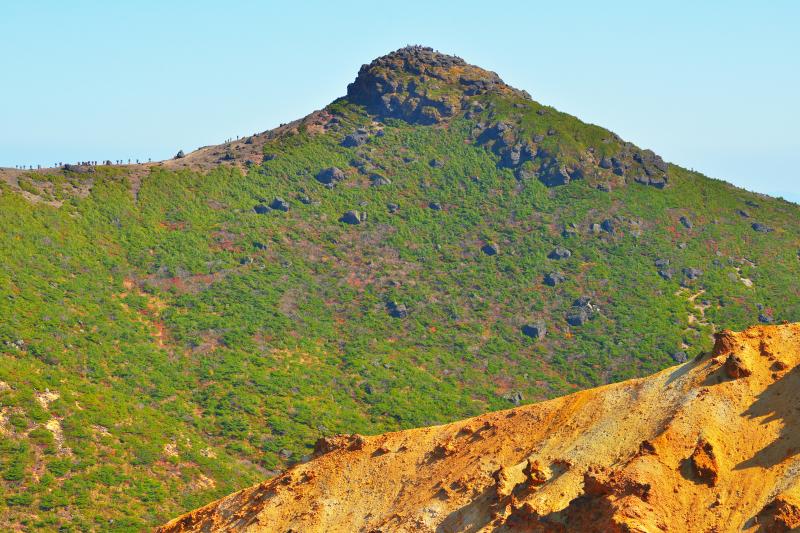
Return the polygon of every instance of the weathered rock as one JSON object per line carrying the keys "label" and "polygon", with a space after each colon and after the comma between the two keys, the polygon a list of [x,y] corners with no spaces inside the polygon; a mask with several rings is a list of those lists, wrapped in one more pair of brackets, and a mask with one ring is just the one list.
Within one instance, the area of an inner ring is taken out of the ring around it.
{"label": "weathered rock", "polygon": [[534,322],[523,325],[521,329],[523,334],[533,339],[541,340],[546,336],[547,332],[547,328],[545,323],[542,319],[538,321]]}
{"label": "weathered rock", "polygon": [[666,280],[672,280],[675,274],[675,273],[674,269],[668,268],[664,269],[660,269],[658,272],[659,276]]}
{"label": "weathered rock", "polygon": [[609,219],[604,219],[600,226],[602,230],[608,233],[613,235],[615,232],[615,224],[613,220]]}
{"label": "weathered rock", "polygon": [[693,224],[690,219],[685,216],[681,216],[680,219],[680,223],[685,227],[688,229],[692,229],[693,228]]}
{"label": "weathered rock", "polygon": [[549,273],[544,276],[544,284],[551,286],[556,286],[566,280],[566,276],[563,273],[555,271]]}
{"label": "weathered rock", "polygon": [[433,160],[429,161],[429,165],[433,168],[443,168],[445,163],[438,159],[431,159]]}
{"label": "weathered rock", "polygon": [[572,308],[567,314],[566,319],[568,323],[572,326],[580,326],[585,324],[589,319],[589,315],[588,311],[584,308]]}
{"label": "weathered rock", "polygon": [[366,132],[362,132],[358,132],[345,136],[341,144],[345,147],[357,147],[363,145],[369,140],[369,136]]}
{"label": "weathered rock", "polygon": [[289,203],[279,196],[273,199],[270,205],[270,209],[286,212],[288,211],[290,207]]}
{"label": "weathered rock", "polygon": [[484,254],[491,256],[497,255],[499,252],[499,248],[496,244],[492,243],[486,243],[481,249]]}
{"label": "weathered rock", "polygon": [[350,210],[345,212],[339,220],[347,224],[356,225],[360,224],[367,220],[367,215],[365,212],[361,212],[354,210]]}
{"label": "weathered rock", "polygon": [[326,185],[334,185],[339,182],[344,180],[346,177],[345,173],[340,169],[336,167],[329,167],[319,172],[316,176],[317,181]]}
{"label": "weathered rock", "polygon": [[370,186],[384,186],[389,185],[392,183],[390,179],[382,175],[373,173],[370,177]]}
{"label": "weathered rock", "polygon": [[408,315],[408,310],[405,304],[394,301],[389,301],[387,304],[387,308],[390,315],[395,318],[406,318]]}
{"label": "weathered rock", "polygon": [[663,268],[669,266],[670,262],[670,260],[665,258],[657,258],[654,263],[654,265],[658,268]]}
{"label": "weathered rock", "polygon": [[552,250],[548,256],[548,258],[556,260],[560,260],[565,259],[571,257],[572,253],[571,251],[563,247],[558,246]]}
{"label": "weathered rock", "polygon": [[698,478],[711,486],[715,486],[717,482],[719,473],[719,467],[713,445],[708,441],[701,437],[698,441],[694,450],[690,458],[691,463]]}
{"label": "weathered rock", "polygon": [[753,223],[751,226],[754,231],[761,233],[769,233],[774,231],[772,228],[761,223]]}
{"label": "weathered rock", "polygon": [[253,208],[254,212],[258,214],[265,214],[271,211],[271,208],[266,205],[262,204],[256,204]]}
{"label": "weathered rock", "polygon": [[387,204],[387,208],[388,212],[393,214],[398,212],[399,210],[399,205],[395,203],[389,203]]}
{"label": "weathered rock", "polygon": [[513,391],[504,395],[503,398],[518,407],[522,402],[524,398],[521,392],[517,391]]}
{"label": "weathered rock", "polygon": [[759,322],[765,324],[769,324],[773,323],[773,319],[767,315],[763,313],[761,313],[758,318]]}
{"label": "weathered rock", "polygon": [[737,379],[749,376],[753,373],[743,358],[735,353],[730,353],[727,358],[724,366],[726,374],[732,379]]}
{"label": "weathered rock", "polygon": [[430,202],[428,205],[429,208],[433,210],[438,211],[442,210],[442,205],[438,202]]}
{"label": "weathered rock", "polygon": [[737,214],[743,218],[750,218],[750,213],[745,210],[739,209],[738,211],[737,209]]}
{"label": "weathered rock", "polygon": [[703,271],[699,269],[695,268],[688,267],[683,269],[684,276],[690,280],[695,280],[703,275]]}
{"label": "weathered rock", "polygon": [[677,351],[672,354],[671,357],[675,362],[680,364],[684,363],[688,360],[688,356],[686,352],[682,351]]}

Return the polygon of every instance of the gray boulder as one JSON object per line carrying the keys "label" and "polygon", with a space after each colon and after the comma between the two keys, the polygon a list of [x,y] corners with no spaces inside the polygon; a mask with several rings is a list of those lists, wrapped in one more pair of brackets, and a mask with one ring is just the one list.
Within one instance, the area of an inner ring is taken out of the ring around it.
{"label": "gray boulder", "polygon": [[516,406],[520,406],[524,398],[521,392],[517,391],[514,391],[504,395],[503,398]]}
{"label": "gray boulder", "polygon": [[589,314],[586,308],[572,308],[567,314],[566,319],[568,323],[572,326],[581,326],[588,322],[589,318]]}
{"label": "gray boulder", "polygon": [[289,203],[279,196],[273,199],[270,205],[271,209],[286,212],[290,209]]}
{"label": "gray boulder", "polygon": [[352,225],[357,225],[367,220],[367,215],[365,212],[361,212],[353,210],[349,210],[345,212],[339,220],[344,223]]}
{"label": "gray boulder", "polygon": [[365,132],[360,131],[355,133],[348,135],[342,141],[341,145],[345,147],[357,147],[362,145],[366,143],[369,139],[369,135]]}
{"label": "gray boulder", "polygon": [[271,208],[263,204],[256,204],[253,209],[255,213],[260,214],[265,214],[271,211]]}
{"label": "gray boulder", "polygon": [[761,233],[769,233],[774,231],[772,228],[761,223],[753,223],[751,226],[754,231]]}
{"label": "gray boulder", "polygon": [[370,185],[378,187],[379,186],[391,185],[391,180],[379,174],[373,173],[370,177]]}
{"label": "gray boulder", "polygon": [[688,355],[683,351],[677,351],[671,355],[671,358],[677,363],[682,364],[680,363],[685,363],[688,359]]}
{"label": "gray boulder", "polygon": [[346,177],[345,173],[340,169],[336,167],[329,167],[319,172],[316,176],[317,181],[323,184],[328,185],[334,185],[339,182],[344,180]]}
{"label": "gray boulder", "polygon": [[497,245],[493,243],[486,243],[481,249],[484,254],[491,256],[497,255],[499,253],[499,249]]}
{"label": "gray boulder", "polygon": [[546,274],[544,278],[544,282],[546,285],[555,287],[566,280],[566,276],[562,273],[557,271]]}
{"label": "gray boulder", "polygon": [[540,340],[544,338],[547,334],[547,330],[545,322],[541,320],[534,322],[523,325],[521,329],[523,334],[533,339]]}
{"label": "gray boulder", "polygon": [[387,304],[387,308],[390,315],[395,318],[404,318],[408,316],[408,310],[405,304],[394,301],[389,301]]}
{"label": "gray boulder", "polygon": [[695,280],[703,275],[703,271],[699,269],[695,268],[683,268],[683,272],[686,277],[691,280]]}
{"label": "gray boulder", "polygon": [[572,253],[571,251],[563,247],[560,246],[553,249],[548,256],[548,258],[556,260],[560,260],[565,259],[571,257]]}

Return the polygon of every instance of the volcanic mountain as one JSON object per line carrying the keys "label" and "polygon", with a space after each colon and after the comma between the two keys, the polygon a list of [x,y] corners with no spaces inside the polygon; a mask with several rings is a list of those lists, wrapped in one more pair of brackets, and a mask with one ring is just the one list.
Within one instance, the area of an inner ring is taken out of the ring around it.
{"label": "volcanic mountain", "polygon": [[[363,65],[341,98],[295,122],[186,153],[175,148],[175,159],[138,165],[75,163],[52,169],[0,172],[0,530],[40,529],[140,531],[310,460],[317,439],[352,433],[371,435],[452,422],[493,411],[485,420],[509,430],[529,412],[543,419],[569,399],[524,408],[512,419],[500,410],[555,398],[609,398],[636,389],[630,383],[572,397],[577,391],[652,374],[711,350],[714,332],[800,319],[800,206],[753,193],[664,161],[656,153],[539,102],[491,72],[425,47],[406,47]],[[558,523],[555,513],[569,513],[591,461],[565,448],[549,460],[520,444],[522,451],[481,451],[494,468],[506,467],[517,484],[525,457],[537,458],[551,488],[561,467],[564,489],[543,489],[548,505],[514,494],[515,517],[529,501],[543,520]],[[434,429],[411,432],[421,439],[415,452],[399,456],[390,435],[388,453],[355,467],[353,484],[383,461],[416,477],[416,460],[450,434]],[[621,456],[640,444],[625,437],[597,457],[596,464],[629,474]],[[557,416],[564,447],[588,413],[574,406]],[[473,492],[443,485],[440,509],[463,509]],[[726,468],[746,452],[714,435],[707,435]],[[508,442],[536,443],[545,438],[533,422]],[[355,505],[350,519],[336,510],[335,524],[372,523]],[[655,440],[655,426],[644,420],[631,438]],[[454,437],[454,446],[491,435],[478,424],[470,435]],[[350,450],[336,450],[310,464],[337,463]],[[397,512],[425,514],[403,495]],[[451,465],[475,483],[487,491],[477,471]],[[699,436],[686,431],[680,446],[695,448]],[[743,378],[708,390],[722,391],[751,382]],[[395,494],[378,478],[375,498]],[[313,493],[296,493],[309,505],[322,505]],[[598,455],[604,439],[600,425],[593,430]],[[363,437],[369,454],[383,437]],[[665,464],[687,454],[676,444]],[[419,502],[428,501],[430,487],[419,485]],[[426,468],[439,469],[439,460],[420,459]],[[554,462],[560,458],[575,462],[571,470]],[[430,469],[431,479],[454,481]],[[677,403],[677,395],[652,400]],[[689,410],[702,401],[685,398]]]}
{"label": "volcanic mountain", "polygon": [[753,327],[741,333],[721,332],[711,353],[645,378],[574,393],[564,397],[449,424],[372,436],[346,435],[319,440],[315,458],[272,479],[182,516],[157,530],[161,533],[181,533],[193,531],[301,532],[412,531],[416,532],[539,531],[545,532],[790,531],[800,527],[800,437],[797,401],[800,388],[800,324]]}

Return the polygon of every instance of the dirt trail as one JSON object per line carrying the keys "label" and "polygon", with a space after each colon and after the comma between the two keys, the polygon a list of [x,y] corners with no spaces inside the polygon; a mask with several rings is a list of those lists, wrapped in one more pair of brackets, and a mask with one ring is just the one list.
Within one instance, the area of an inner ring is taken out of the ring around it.
{"label": "dirt trail", "polygon": [[740,333],[718,333],[713,353],[646,378],[584,391],[558,399],[489,414],[451,424],[366,437],[355,435],[333,437],[318,442],[315,458],[271,479],[178,518],[160,528],[160,532],[215,531],[391,532],[566,531],[787,531],[800,526],[800,412],[796,407],[800,394],[800,324],[755,327]]}

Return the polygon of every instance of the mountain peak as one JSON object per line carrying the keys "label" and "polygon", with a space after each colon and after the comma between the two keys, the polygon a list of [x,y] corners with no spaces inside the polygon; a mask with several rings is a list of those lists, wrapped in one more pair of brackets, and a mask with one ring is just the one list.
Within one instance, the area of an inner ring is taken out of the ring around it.
{"label": "mountain peak", "polygon": [[425,46],[407,46],[373,60],[371,63],[362,66],[354,82],[348,85],[347,96],[351,102],[364,105],[378,115],[400,118],[417,123],[435,123],[460,111],[464,103],[464,98],[487,93],[501,93],[515,94],[529,98],[529,94],[507,86],[496,73],[468,64],[460,57],[444,54]]}

